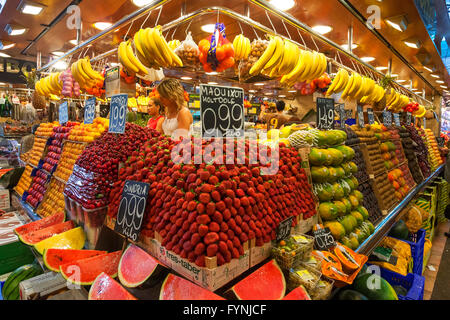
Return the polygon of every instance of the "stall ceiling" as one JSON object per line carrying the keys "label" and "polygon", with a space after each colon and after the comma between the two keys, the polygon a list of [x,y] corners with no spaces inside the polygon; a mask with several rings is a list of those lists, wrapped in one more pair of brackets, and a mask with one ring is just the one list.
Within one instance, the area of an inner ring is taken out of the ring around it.
{"label": "stall ceiling", "polygon": [[[9,40],[17,44],[13,48],[1,51],[19,59],[36,60],[37,53],[41,51],[43,64],[52,58],[52,52],[57,51],[66,52],[75,46],[68,41],[76,39],[76,30],[72,30],[67,27],[67,16],[63,18],[53,26],[38,41],[32,42],[58,15],[74,2],[79,3],[82,21],[82,39],[85,40],[99,32],[92,24],[99,21],[114,22],[138,9],[130,0],[105,0],[101,1],[87,0],[76,1],[52,0],[34,0],[46,6],[42,12],[36,16],[23,14],[16,9],[22,0],[8,0],[0,15],[0,40],[7,44]],[[359,57],[372,56],[376,60],[370,63],[373,67],[386,66],[392,61],[392,72],[399,75],[398,79],[407,80],[401,85],[408,85],[411,80],[414,88],[425,90],[428,99],[436,93],[411,68],[407,66],[373,33],[360,21],[338,0],[305,1],[296,0],[298,4],[287,12],[308,26],[323,25],[333,26],[333,30],[324,36],[339,44],[347,43],[349,26],[353,26],[353,38],[358,47],[352,52]],[[441,80],[450,87],[450,78],[438,53],[423,24],[412,0],[402,0],[402,5],[396,0],[348,0],[347,2],[366,18],[370,16],[367,8],[372,5],[380,7],[381,19],[381,29],[377,30],[395,50],[399,52],[437,91],[442,92],[441,84],[436,83],[436,78],[431,77],[430,72],[425,70],[416,55],[426,52],[431,57],[428,66],[434,66]],[[226,7],[241,14],[245,13],[248,5],[250,17],[268,27],[274,26],[277,32],[290,36],[299,43],[305,42],[310,48],[316,49],[316,46],[330,57],[337,57],[336,50],[318,41],[313,42],[310,36],[301,32],[302,38],[294,27],[282,24],[280,19],[269,13],[270,21],[265,11],[249,1],[235,0],[207,0],[185,1],[172,0],[164,5],[158,23],[165,24],[181,16],[182,8],[184,3],[186,13],[202,8],[214,6]],[[195,19],[167,32],[166,37],[184,40],[188,26],[196,41],[209,35],[200,29],[202,25],[219,21],[225,23],[227,37],[232,40],[242,29],[245,35],[251,39],[265,36],[262,32],[254,30],[244,23],[238,23],[230,17],[213,13]],[[89,48],[88,55],[97,55],[114,48],[129,29],[129,23],[116,32],[101,38]],[[400,32],[387,25],[384,19],[405,13],[409,22],[406,32]],[[8,36],[4,29],[7,24],[19,24],[29,29],[25,34],[18,36]],[[402,42],[413,35],[422,41],[421,49],[411,49]],[[143,27],[155,25],[159,10],[155,9],[150,15]],[[142,17],[134,22],[129,31],[130,36],[140,28],[146,17]],[[352,62],[341,53],[337,59],[352,68]]]}

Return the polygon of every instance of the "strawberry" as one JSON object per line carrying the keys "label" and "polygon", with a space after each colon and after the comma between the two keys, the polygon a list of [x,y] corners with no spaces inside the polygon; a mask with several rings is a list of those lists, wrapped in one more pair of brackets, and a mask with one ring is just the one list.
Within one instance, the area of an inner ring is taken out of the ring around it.
{"label": "strawberry", "polygon": [[210,194],[206,193],[201,193],[199,196],[199,201],[202,203],[206,204],[210,202]]}

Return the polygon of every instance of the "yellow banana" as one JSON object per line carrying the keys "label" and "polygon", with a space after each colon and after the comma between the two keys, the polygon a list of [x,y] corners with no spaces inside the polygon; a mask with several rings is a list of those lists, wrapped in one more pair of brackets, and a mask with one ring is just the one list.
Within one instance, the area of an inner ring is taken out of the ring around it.
{"label": "yellow banana", "polygon": [[238,60],[242,59],[242,39],[242,34],[240,34],[236,36],[233,41],[233,46],[235,54],[235,59]]}
{"label": "yellow banana", "polygon": [[182,67],[183,65],[182,61],[174,51],[170,49],[166,40],[162,34],[160,30],[162,29],[158,28],[158,33],[163,46],[166,53],[167,51],[170,56],[172,61],[171,65],[177,67]]}
{"label": "yellow banana", "polygon": [[348,93],[350,89],[353,85],[355,81],[355,75],[356,74],[352,73],[343,92],[341,96],[341,99],[344,100],[348,97]]}
{"label": "yellow banana", "polygon": [[341,69],[342,73],[342,78],[336,86],[334,91],[337,93],[340,92],[342,92],[345,88],[348,82],[350,77],[348,73],[345,69]]}
{"label": "yellow banana", "polygon": [[143,29],[141,29],[137,32],[136,32],[133,39],[134,39],[134,44],[136,48],[136,51],[138,59],[147,67],[150,68],[152,67],[153,63],[150,61],[148,55],[147,57],[143,48],[143,44],[141,38],[141,34],[142,36]]}
{"label": "yellow banana", "polygon": [[284,44],[283,40],[279,37],[275,35],[276,47],[275,51],[272,56],[263,68],[264,71],[269,72],[279,64],[283,57],[284,53]]}
{"label": "yellow banana", "polygon": [[296,65],[293,70],[282,78],[282,82],[284,83],[289,82],[292,80],[296,80],[299,76],[304,70],[306,66],[305,61],[305,51],[300,49],[298,58],[297,59]]}
{"label": "yellow banana", "polygon": [[341,71],[343,69],[340,69],[336,74],[336,75],[324,96],[328,97],[335,92],[334,90],[339,82],[342,80],[343,74]]}
{"label": "yellow banana", "polygon": [[82,59],[82,65],[83,69],[88,76],[92,79],[94,79],[102,81],[104,80],[104,77],[98,72],[93,69],[89,59],[88,57],[84,57],[86,58]]}
{"label": "yellow banana", "polygon": [[153,39],[152,34],[154,30],[153,28],[148,28],[144,29],[141,35],[141,39],[143,44],[142,48],[146,54],[146,58],[148,55],[148,61],[154,61],[155,65],[162,67],[166,64],[164,58],[163,60],[160,56],[155,44],[153,44]]}
{"label": "yellow banana", "polygon": [[314,67],[313,62],[314,62],[313,55],[310,51],[305,51],[305,56],[304,54],[305,62],[305,67],[303,71],[299,76],[297,79],[297,81],[301,82],[306,80],[312,68]]}
{"label": "yellow banana", "polygon": [[119,61],[123,66],[129,73],[134,74],[138,73],[140,71],[137,66],[134,65],[129,59],[127,53],[127,47],[126,49],[127,43],[124,41],[120,43],[118,50],[118,55]]}
{"label": "yellow banana", "polygon": [[272,38],[269,42],[269,43],[265,51],[252,67],[249,72],[250,75],[256,75],[260,73],[265,66],[267,62],[271,59],[274,53],[277,46],[277,42],[275,38]]}
{"label": "yellow banana", "polygon": [[137,58],[134,54],[132,49],[130,40],[128,40],[126,46],[126,52],[127,56],[131,63],[135,65],[139,70],[139,73],[142,74],[147,75],[148,73],[147,69],[145,67]]}

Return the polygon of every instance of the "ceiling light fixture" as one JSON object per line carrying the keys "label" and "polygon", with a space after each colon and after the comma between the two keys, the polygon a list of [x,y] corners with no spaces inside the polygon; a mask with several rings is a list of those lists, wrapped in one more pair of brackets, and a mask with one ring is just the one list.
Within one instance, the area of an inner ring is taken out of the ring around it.
{"label": "ceiling light fixture", "polygon": [[395,78],[398,77],[398,74],[391,73],[391,77]]}
{"label": "ceiling light fixture", "polygon": [[431,74],[431,77],[438,78],[439,78],[439,75]]}
{"label": "ceiling light fixture", "polygon": [[441,80],[436,80],[436,83],[440,84],[444,84],[445,82]]}
{"label": "ceiling light fixture", "polygon": [[362,61],[367,63],[370,62],[374,61],[376,59],[373,57],[362,57],[361,59]]}
{"label": "ceiling light fixture", "polygon": [[322,35],[326,34],[332,31],[333,29],[332,27],[324,25],[318,25],[311,28],[313,29],[313,30]]}
{"label": "ceiling light fixture", "polygon": [[61,56],[65,54],[64,52],[60,51],[55,51],[51,53],[56,56]]}
{"label": "ceiling light fixture", "polygon": [[192,78],[187,76],[183,76],[179,79],[184,80],[192,80]]}
{"label": "ceiling light fixture", "polygon": [[402,41],[404,42],[406,46],[411,47],[409,48],[419,49],[422,45],[421,41],[419,39],[412,37],[414,38],[409,38]]}
{"label": "ceiling light fixture", "polygon": [[262,83],[256,83],[253,85],[258,86],[263,86],[266,84]]}
{"label": "ceiling light fixture", "polygon": [[209,83],[208,81],[208,84],[213,85],[219,85],[217,84],[219,83],[215,82],[210,81]]}
{"label": "ceiling light fixture", "polygon": [[254,89],[248,91],[251,93],[254,93],[258,91],[256,90],[252,90]]}
{"label": "ceiling light fixture", "polygon": [[447,86],[445,86],[441,85],[440,87],[444,89],[447,89]]}
{"label": "ceiling light fixture", "polygon": [[290,90],[287,92],[291,93],[295,93],[298,91],[296,90]]}
{"label": "ceiling light fixture", "polygon": [[206,72],[207,75],[216,75],[219,73],[215,71],[211,71],[213,72]]}
{"label": "ceiling light fixture", "polygon": [[102,31],[110,27],[111,25],[112,27],[112,23],[108,22],[97,22],[93,24],[95,28]]}
{"label": "ceiling light fixture", "polygon": [[381,71],[388,70],[388,67],[379,66],[381,67],[376,67],[376,70]]}
{"label": "ceiling light fixture", "polygon": [[430,72],[434,72],[433,69],[429,68],[425,66],[423,66],[424,69]]}
{"label": "ceiling light fixture", "polygon": [[285,95],[280,95],[277,97],[284,98],[287,96]]}
{"label": "ceiling light fixture", "polygon": [[272,95],[274,93],[270,92],[266,92],[265,95]]}
{"label": "ceiling light fixture", "polygon": [[270,0],[269,3],[276,7],[278,9],[282,11],[286,11],[294,7],[296,4],[294,0]]}
{"label": "ceiling light fixture", "polygon": [[152,2],[152,0],[134,0],[132,1],[136,6],[140,7],[144,6]]}
{"label": "ceiling light fixture", "polygon": [[397,83],[402,83],[406,82],[406,80],[402,79],[396,80]]}
{"label": "ceiling light fixture", "polygon": [[75,46],[78,44],[77,40],[75,39],[71,40],[68,42]]}
{"label": "ceiling light fixture", "polygon": [[201,30],[207,33],[213,33],[215,29],[215,24],[206,24],[201,26]]}
{"label": "ceiling light fixture", "polygon": [[393,28],[401,32],[407,31],[406,30],[408,26],[408,21],[405,15],[398,15],[400,16],[396,16],[388,18],[385,19],[385,22]]}
{"label": "ceiling light fixture", "polygon": [[11,36],[21,35],[25,33],[27,30],[27,28],[23,27],[23,26],[7,24],[4,29],[7,34]]}
{"label": "ceiling light fixture", "polygon": [[0,52],[0,57],[10,58],[11,56],[2,52]]}
{"label": "ceiling light fixture", "polygon": [[11,48],[15,46],[15,43],[9,42],[4,42],[0,41],[0,50],[6,50]]}
{"label": "ceiling light fixture", "polygon": [[67,69],[68,66],[66,62],[60,60],[55,63],[54,68],[57,70],[63,70]]}
{"label": "ceiling light fixture", "polygon": [[17,10],[18,10],[24,14],[39,15],[41,12],[46,6],[39,3],[37,3],[29,1],[21,1],[21,2],[17,8]]}
{"label": "ceiling light fixture", "polygon": [[[348,48],[349,48],[348,44],[344,44],[340,46],[345,50],[349,51]],[[353,51],[355,49],[358,48],[358,44],[352,44],[351,48],[352,48]]]}

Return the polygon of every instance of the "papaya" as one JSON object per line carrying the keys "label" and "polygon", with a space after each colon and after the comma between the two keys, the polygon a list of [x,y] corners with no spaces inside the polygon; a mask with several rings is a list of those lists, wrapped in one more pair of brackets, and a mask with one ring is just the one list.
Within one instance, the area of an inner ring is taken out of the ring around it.
{"label": "papaya", "polygon": [[[355,263],[357,259],[355,255],[351,250],[339,245],[338,245],[334,247],[333,252],[335,255],[339,260],[342,266],[344,272],[350,274],[352,273],[360,267],[359,265]],[[355,262],[352,261],[353,258]]]}

